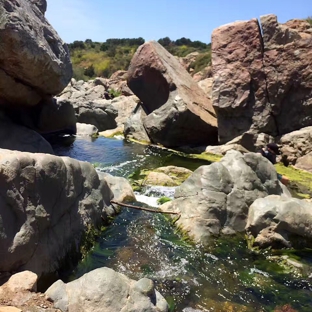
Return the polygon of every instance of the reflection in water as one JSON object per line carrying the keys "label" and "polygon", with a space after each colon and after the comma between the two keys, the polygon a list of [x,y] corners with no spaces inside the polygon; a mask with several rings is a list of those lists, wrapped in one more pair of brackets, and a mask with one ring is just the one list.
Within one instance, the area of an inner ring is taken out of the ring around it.
{"label": "reflection in water", "polygon": [[[170,304],[172,311],[181,311],[186,307],[196,308],[203,311],[250,311],[254,312],[265,311],[273,311],[276,307],[288,304],[298,311],[311,311],[312,300],[311,295],[311,278],[302,278],[282,269],[279,265],[265,259],[264,255],[252,253],[248,251],[243,237],[229,237],[212,240],[211,246],[205,249],[189,242],[180,234],[176,230],[164,216],[141,211],[135,211],[122,208],[122,212],[107,229],[99,239],[95,247],[89,254],[74,270],[63,275],[63,280],[67,281],[76,278],[93,269],[104,266],[108,266],[134,279],[138,279],[144,276],[154,280],[158,290],[164,295]],[[141,168],[155,168],[161,166],[174,164],[194,170],[205,162],[186,159],[153,147],[143,146],[123,141],[102,138],[91,142],[79,139],[70,148],[57,148],[58,154],[67,155],[82,160],[98,163],[100,168],[115,175],[126,176]],[[146,190],[146,194],[139,194],[138,199],[146,201],[146,196],[155,196],[152,201],[155,206],[155,199],[164,195],[172,197],[172,189],[158,187]],[[306,275],[311,274],[312,254],[310,250],[304,253],[292,253],[306,264]]]}

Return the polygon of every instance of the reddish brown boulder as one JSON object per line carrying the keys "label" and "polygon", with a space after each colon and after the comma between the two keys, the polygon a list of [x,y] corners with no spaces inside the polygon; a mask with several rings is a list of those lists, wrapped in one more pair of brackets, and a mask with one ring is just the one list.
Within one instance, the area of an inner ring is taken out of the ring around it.
{"label": "reddish brown boulder", "polygon": [[173,56],[157,42],[151,41],[139,47],[131,62],[128,72],[128,86],[140,99],[147,115],[143,120],[143,124],[152,142],[161,144],[165,146],[200,145],[217,144],[217,123],[214,109],[209,99],[175,57]]}
{"label": "reddish brown boulder", "polygon": [[221,143],[225,143],[247,131],[254,126],[263,132],[274,132],[274,124],[270,114],[270,106],[267,100],[266,85],[265,76],[263,71],[262,40],[258,22],[255,18],[249,21],[240,21],[222,26],[214,30],[212,36],[212,57],[213,75],[214,81],[212,95],[213,104],[217,112],[218,118],[218,123],[219,139]]}
{"label": "reddish brown boulder", "polygon": [[218,115],[218,127],[220,142],[224,143],[249,130],[277,136],[312,125],[312,72],[310,64],[312,63],[312,28],[306,21],[298,20],[291,20],[284,24],[278,24],[276,15],[267,15],[261,17],[262,34],[257,20],[243,21],[228,24],[214,30],[212,37],[212,54],[213,76],[214,81],[212,95],[213,103]]}
{"label": "reddish brown boulder", "polygon": [[268,95],[268,99],[271,103],[278,134],[284,134],[308,126],[312,126],[312,71],[311,67],[312,61],[312,29],[309,23],[305,21],[295,20],[290,21],[284,24],[278,24],[276,15],[267,15],[261,17],[261,23],[263,31],[264,51],[264,68],[266,76]]}

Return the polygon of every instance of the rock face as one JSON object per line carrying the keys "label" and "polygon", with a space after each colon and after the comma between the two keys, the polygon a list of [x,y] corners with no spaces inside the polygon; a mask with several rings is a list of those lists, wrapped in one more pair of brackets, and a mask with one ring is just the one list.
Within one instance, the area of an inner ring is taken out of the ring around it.
{"label": "rock face", "polygon": [[148,312],[168,312],[168,305],[164,298],[154,289],[154,285],[152,281],[146,278],[136,281],[130,279],[123,275],[105,267],[102,267],[86,274],[77,280],[69,283],[65,284],[60,280],[53,284],[46,292],[47,297],[54,302],[55,308],[59,308],[62,312],[81,312],[88,311],[99,312],[104,311],[108,312],[125,311]]}
{"label": "rock face", "polygon": [[272,131],[274,124],[271,114],[271,109],[267,99],[267,94],[265,76],[263,69],[263,53],[262,40],[259,25],[257,19],[253,19],[245,22],[237,22],[219,27],[213,31],[212,38],[213,87],[212,94],[213,104],[217,112],[218,118],[218,130],[220,143],[224,143],[236,137],[250,129],[253,125],[261,131]]}
{"label": "rock face", "polygon": [[153,41],[145,44],[139,47],[132,60],[128,72],[128,85],[135,95],[137,95],[142,102],[143,109],[147,115],[143,120],[143,124],[151,141],[168,147],[172,147],[186,145],[196,145],[213,144],[217,143],[217,124],[214,110],[210,101],[202,90],[198,87],[196,83],[174,56],[165,50],[161,45]]}
{"label": "rock face", "polygon": [[260,18],[263,31],[264,53],[264,67],[266,78],[268,94],[276,124],[278,134],[284,134],[308,126],[312,125],[312,81],[311,77],[312,71],[310,67],[312,60],[312,29],[310,25],[307,21],[292,20],[284,24],[279,24],[275,15],[267,15]]}
{"label": "rock face", "polygon": [[101,224],[103,218],[114,213],[114,209],[110,205],[112,193],[105,181],[101,181],[92,165],[86,162],[82,162],[66,157],[60,157],[44,154],[34,154],[4,150],[0,150],[0,191],[1,195],[0,212],[0,260],[0,271],[4,272],[8,271],[29,270],[39,275],[46,273],[53,272],[58,268],[60,260],[64,259],[69,252],[73,253],[79,251],[80,243],[84,232]]}
{"label": "rock face", "polygon": [[43,13],[46,7],[45,1],[35,1],[17,0],[13,1],[5,0],[0,0],[0,7],[1,24],[0,35],[0,61],[1,65],[0,72],[0,104],[9,106],[14,105],[33,106],[39,103],[44,97],[58,94],[66,87],[72,76],[72,68],[67,47],[62,41],[57,34],[44,17]]}
{"label": "rock face", "polygon": [[309,65],[312,61],[312,29],[306,21],[293,20],[283,24],[279,24],[275,15],[261,16],[262,37],[259,24],[256,19],[228,24],[214,30],[212,37],[212,60],[214,81],[212,95],[213,103],[218,115],[218,127],[220,143],[225,143],[247,131],[251,130],[277,136],[311,125],[312,96],[311,73]]}
{"label": "rock face", "polygon": [[312,204],[306,201],[293,198],[287,198],[275,195],[271,195],[264,198],[258,199],[250,206],[246,230],[255,237],[254,245],[263,248],[271,246],[274,248],[305,248],[303,247],[311,248],[312,228]]}
{"label": "rock face", "polygon": [[210,235],[218,235],[221,231],[225,234],[230,234],[244,231],[246,225],[249,206],[258,198],[264,197],[270,194],[282,194],[283,191],[277,179],[277,175],[274,166],[266,159],[259,154],[251,153],[247,153],[243,155],[240,152],[232,150],[227,153],[220,162],[198,168],[181,186],[177,187],[175,194],[175,199],[171,202],[163,204],[159,209],[181,212],[181,218],[177,221],[177,225],[181,226],[196,241],[204,244],[208,243]]}

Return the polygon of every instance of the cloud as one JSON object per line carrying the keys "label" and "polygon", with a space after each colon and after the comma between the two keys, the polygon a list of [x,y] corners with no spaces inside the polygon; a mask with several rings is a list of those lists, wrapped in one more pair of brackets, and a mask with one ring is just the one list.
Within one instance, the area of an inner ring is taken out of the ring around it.
{"label": "cloud", "polygon": [[46,13],[46,17],[54,28],[58,33],[63,40],[68,43],[77,40],[84,40],[90,38],[93,34],[98,32],[100,28],[99,22],[91,16],[94,9],[91,5],[89,1],[77,0],[53,0],[48,3],[48,8]]}

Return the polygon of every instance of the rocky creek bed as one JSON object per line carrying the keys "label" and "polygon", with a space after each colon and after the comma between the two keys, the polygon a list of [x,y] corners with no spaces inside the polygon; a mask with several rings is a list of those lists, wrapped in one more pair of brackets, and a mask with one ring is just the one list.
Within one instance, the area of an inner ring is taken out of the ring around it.
{"label": "rocky creek bed", "polygon": [[[195,311],[190,308],[200,311],[310,311],[312,284],[312,250],[297,251],[293,250],[277,251],[267,250],[261,253],[249,250],[244,235],[214,239],[212,244],[204,248],[189,241],[183,233],[172,226],[171,221],[163,216],[122,208],[121,214],[116,217],[111,225],[107,227],[90,253],[76,266],[59,272],[66,283],[94,269],[106,266],[131,278],[137,280],[143,277],[148,277],[154,281],[157,289],[166,299],[170,306],[170,311]],[[141,169],[153,169],[161,166],[176,165],[194,170],[208,162],[201,160],[184,158],[171,152],[122,140],[100,138],[96,139],[78,139],[70,145],[55,148],[58,154],[94,163],[98,170],[107,172],[113,175],[127,177]],[[172,196],[171,188],[143,188],[138,200],[156,203],[155,198],[150,201],[145,195],[157,197]]]}

